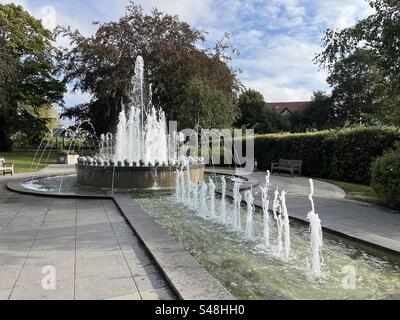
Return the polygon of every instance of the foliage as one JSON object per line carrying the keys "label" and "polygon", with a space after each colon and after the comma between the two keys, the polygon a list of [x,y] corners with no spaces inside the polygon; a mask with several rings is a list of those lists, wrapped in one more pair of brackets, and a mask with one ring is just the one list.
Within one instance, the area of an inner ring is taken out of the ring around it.
{"label": "foliage", "polygon": [[290,119],[291,125],[291,129],[295,132],[301,132],[313,130],[323,130],[330,129],[336,127],[336,123],[333,108],[333,104],[332,97],[323,92],[319,91],[318,92],[314,92],[311,105],[301,112],[296,112],[291,115]]}
{"label": "foliage", "polygon": [[[227,99],[235,99],[239,86],[235,73],[226,63],[228,58],[223,51],[229,47],[226,36],[216,44],[216,48],[212,50],[200,49],[198,44],[205,42],[205,33],[192,27],[175,16],[165,14],[155,9],[148,15],[143,12],[142,8],[131,3],[127,8],[126,14],[116,22],[98,24],[98,30],[94,36],[85,37],[77,31],[73,31],[69,28],[58,28],[58,34],[67,37],[71,40],[72,49],[65,53],[64,66],[65,80],[74,84],[74,89],[91,94],[92,98],[90,102],[68,110],[64,115],[70,117],[74,116],[81,120],[90,119],[99,134],[112,130],[116,124],[118,115],[122,105],[130,101],[131,79],[134,73],[134,64],[138,54],[144,58],[146,70],[146,83],[152,84],[154,104],[164,110],[168,120],[175,120],[182,107],[182,100],[186,99],[184,92],[189,82],[194,78],[202,79],[210,88],[217,89],[225,95]],[[190,119],[184,122],[191,123]]]}
{"label": "foliage", "polygon": [[[398,107],[400,100],[400,37],[400,4],[398,0],[367,0],[371,7],[375,9],[376,13],[360,21],[354,26],[340,30],[327,30],[324,39],[323,52],[316,57],[315,61],[331,72],[331,81],[337,89],[337,97],[342,115],[348,107],[351,121],[360,116],[364,119],[363,123],[373,121],[376,117],[376,111],[384,111],[383,115],[377,119],[387,123],[400,124],[400,113]],[[353,93],[356,99],[351,98]],[[364,105],[361,103],[365,100]]]}
{"label": "foliage", "polygon": [[371,186],[377,191],[380,196],[387,198],[393,205],[400,206],[400,149],[398,148],[394,151],[390,151],[386,153],[375,161],[372,166],[372,181]]}
{"label": "foliage", "polygon": [[367,0],[371,7],[375,9],[376,13],[360,21],[354,26],[340,30],[327,30],[324,39],[324,51],[316,57],[316,61],[330,68],[339,60],[350,55],[360,48],[371,50],[375,53],[385,73],[396,78],[400,78],[400,54],[399,56],[400,40],[398,36],[400,32],[400,3],[396,0]]}
{"label": "foliage", "polygon": [[333,89],[332,96],[334,103],[334,111],[337,123],[341,125],[358,123],[363,124],[374,124],[378,123],[384,119],[385,110],[390,104],[391,95],[389,83],[384,76],[380,67],[376,56],[372,51],[363,49],[357,49],[354,53],[338,61],[334,66],[327,80]]}
{"label": "foliage", "polygon": [[204,81],[194,77],[185,88],[181,98],[181,104],[176,114],[176,119],[181,129],[193,128],[199,125],[203,128],[207,129],[216,128],[230,128],[234,120],[234,105],[232,99],[228,97],[221,91],[217,89],[209,87]]}
{"label": "foliage", "polygon": [[[37,135],[46,130],[47,120],[38,116],[43,108],[47,109],[54,103],[62,101],[65,90],[65,85],[57,79],[58,71],[56,65],[59,54],[52,44],[53,38],[51,33],[42,26],[41,21],[34,18],[20,6],[9,4],[0,6],[0,125],[0,149],[10,147],[10,136],[18,131],[31,135],[33,129]],[[28,125],[31,131],[25,131]]]}
{"label": "foliage", "polygon": [[250,89],[240,95],[238,105],[240,111],[240,115],[236,125],[239,127],[253,129],[258,134],[279,132],[289,127],[287,119],[281,116],[281,114],[275,110],[267,107],[263,97],[261,93]]}
{"label": "foliage", "polygon": [[259,169],[271,169],[271,163],[280,159],[294,159],[303,160],[303,173],[309,176],[366,184],[370,184],[371,172],[371,165],[376,158],[382,155],[385,151],[393,148],[396,142],[400,140],[400,133],[397,128],[389,127],[361,127],[351,129],[331,130],[298,134],[277,134],[256,136],[255,141],[255,156],[258,162]]}
{"label": "foliage", "polygon": [[16,125],[15,127],[17,131],[12,136],[13,145],[18,146],[24,146],[33,145],[39,143],[43,139],[47,137],[48,138],[52,136],[53,129],[59,127],[60,121],[57,114],[52,106],[44,106],[37,110],[36,110],[31,107],[24,109],[25,114]]}

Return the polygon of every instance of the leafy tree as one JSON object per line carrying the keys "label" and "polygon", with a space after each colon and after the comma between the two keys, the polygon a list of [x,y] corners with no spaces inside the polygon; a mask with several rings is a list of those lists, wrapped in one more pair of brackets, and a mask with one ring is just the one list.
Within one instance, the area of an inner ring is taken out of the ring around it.
{"label": "leafy tree", "polygon": [[240,111],[240,116],[237,122],[237,126],[254,129],[257,134],[277,132],[286,129],[288,126],[288,120],[281,116],[281,114],[275,110],[267,107],[262,94],[254,90],[250,89],[242,94],[239,98],[238,106]]}
{"label": "leafy tree", "polygon": [[65,90],[65,85],[57,79],[58,71],[56,65],[59,54],[52,44],[53,38],[51,32],[45,29],[39,20],[34,18],[20,6],[10,4],[8,5],[0,5],[0,112],[0,148],[4,149],[10,147],[10,136],[17,131],[25,131],[28,125],[39,131],[46,130],[47,119],[37,116],[42,108],[48,108],[54,103],[62,101]]}
{"label": "leafy tree", "polygon": [[337,126],[337,124],[334,113],[332,96],[325,93],[321,91],[316,91],[318,92],[314,92],[311,105],[301,112],[295,112],[290,118],[291,125],[292,131],[299,132],[314,130],[323,130],[333,128]]}
{"label": "leafy tree", "polygon": [[[332,72],[330,81],[338,88],[338,93],[339,105],[350,98],[351,92],[355,93],[356,89],[349,88],[353,83],[360,91],[354,101],[347,101],[352,103],[349,113],[350,121],[354,120],[357,113],[366,120],[372,121],[376,116],[378,109],[383,108],[378,119],[382,122],[400,124],[400,112],[398,108],[400,100],[400,37],[400,2],[396,0],[367,0],[371,7],[377,12],[360,21],[354,26],[341,30],[327,30],[324,39],[323,52],[316,57],[315,61]],[[372,102],[368,110],[361,110],[354,112],[361,104],[361,96],[365,96],[366,103]],[[345,76],[345,67],[351,68]],[[372,117],[365,117],[372,111]],[[352,82],[352,72],[356,73]],[[343,84],[339,84],[343,79]]]}
{"label": "leafy tree", "polygon": [[216,128],[230,128],[234,122],[235,116],[235,108],[232,99],[226,96],[221,90],[209,86],[202,80],[194,77],[185,88],[181,97],[181,101],[180,109],[177,110],[176,118],[181,129],[189,128],[193,128],[199,125],[203,128],[211,129]]}
{"label": "leafy tree", "polygon": [[390,88],[386,78],[383,74],[376,57],[372,51],[363,49],[357,49],[353,54],[338,61],[334,66],[328,78],[328,82],[333,88],[332,98],[334,102],[334,110],[337,121],[342,125],[346,123],[352,124],[356,123],[365,124],[374,124],[381,120],[386,108],[390,103]]}
{"label": "leafy tree", "polygon": [[316,61],[331,69],[337,61],[352,54],[360,48],[372,50],[377,57],[380,64],[386,75],[390,75],[400,80],[400,39],[397,34],[400,34],[400,4],[398,0],[366,0],[376,11],[376,13],[360,21],[354,26],[340,30],[327,30],[324,39],[324,51],[316,57]]}
{"label": "leafy tree", "polygon": [[[114,128],[121,106],[130,101],[131,81],[134,71],[134,64],[138,54],[144,58],[146,71],[146,82],[153,85],[153,103],[164,110],[169,120],[173,120],[178,116],[177,112],[182,109],[185,88],[194,77],[201,79],[210,87],[220,90],[228,99],[234,99],[239,86],[234,73],[225,62],[224,50],[228,47],[227,42],[223,40],[217,44],[215,50],[200,50],[198,44],[204,42],[205,38],[204,32],[196,29],[184,22],[180,21],[178,17],[165,14],[155,9],[148,15],[143,12],[142,8],[131,3],[127,8],[126,14],[116,22],[98,24],[99,28],[94,36],[85,37],[77,31],[73,31],[69,28],[58,28],[58,34],[70,38],[73,48],[65,54],[65,66],[66,81],[74,83],[74,89],[92,94],[92,98],[89,103],[77,106],[67,111],[64,115],[81,119],[90,119],[99,133],[110,131]],[[191,123],[190,116],[187,122]]]}
{"label": "leafy tree", "polygon": [[260,119],[260,115],[265,107],[265,103],[263,95],[255,90],[249,89],[243,93],[239,98],[238,105],[240,112],[240,117],[237,122],[238,125],[244,127],[252,127],[257,124]]}

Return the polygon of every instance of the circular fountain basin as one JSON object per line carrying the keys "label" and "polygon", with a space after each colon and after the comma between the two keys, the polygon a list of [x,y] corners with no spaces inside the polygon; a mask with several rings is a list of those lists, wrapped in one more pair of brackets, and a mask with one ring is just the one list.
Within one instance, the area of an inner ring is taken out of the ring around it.
{"label": "circular fountain basin", "polygon": [[[174,188],[176,184],[176,171],[179,167],[173,166],[145,167],[109,166],[96,166],[84,164],[76,164],[77,174],[77,178],[78,184],[85,186],[102,187],[100,188],[108,187],[128,189],[170,188]],[[205,164],[195,164],[190,167],[190,178],[193,183],[204,181],[204,176]],[[184,169],[185,175],[185,179],[187,179],[187,169]]]}

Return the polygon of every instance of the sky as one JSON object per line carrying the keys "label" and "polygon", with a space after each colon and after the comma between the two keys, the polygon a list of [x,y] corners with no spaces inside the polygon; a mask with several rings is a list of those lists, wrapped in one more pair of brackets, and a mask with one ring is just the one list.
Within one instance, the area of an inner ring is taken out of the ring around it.
{"label": "sky", "polygon": [[[240,55],[233,57],[232,67],[241,70],[240,79],[246,87],[260,91],[267,102],[298,101],[310,100],[313,92],[319,90],[330,91],[326,81],[326,72],[318,68],[312,61],[316,54],[320,52],[324,31],[329,28],[344,28],[353,25],[358,21],[373,13],[365,0],[211,0],[136,0],[135,4],[140,4],[147,13],[155,7],[164,12],[177,15],[183,20],[198,28],[205,29],[208,33],[208,40],[206,44],[211,46],[227,32],[231,34],[231,43],[240,50]],[[95,21],[107,22],[118,19],[124,12],[130,0],[14,0],[0,0],[0,4],[13,2],[21,5],[33,15],[41,19],[49,29],[57,25],[69,25],[87,36],[93,34],[97,28],[90,22]],[[68,92],[65,97],[66,107],[87,101],[90,97],[84,94]],[[58,45],[63,46],[69,45],[65,40],[59,40]]]}

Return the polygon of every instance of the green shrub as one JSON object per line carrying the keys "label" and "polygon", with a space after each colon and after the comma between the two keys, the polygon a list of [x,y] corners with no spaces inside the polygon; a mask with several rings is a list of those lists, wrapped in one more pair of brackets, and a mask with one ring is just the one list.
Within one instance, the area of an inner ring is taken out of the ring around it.
{"label": "green shrub", "polygon": [[400,141],[400,133],[398,129],[393,127],[356,127],[358,128],[322,131],[302,134],[278,134],[255,136],[255,156],[258,162],[259,168],[266,170],[271,168],[271,163],[280,159],[290,159],[303,160],[303,174],[316,177],[339,180],[364,184],[369,184],[371,177],[371,164],[386,151],[393,149],[396,141]]}
{"label": "green shrub", "polygon": [[387,199],[394,205],[399,206],[400,204],[400,148],[395,151],[387,152],[382,156],[375,161],[372,166],[372,179],[371,183],[372,187],[376,190],[379,195]]}

